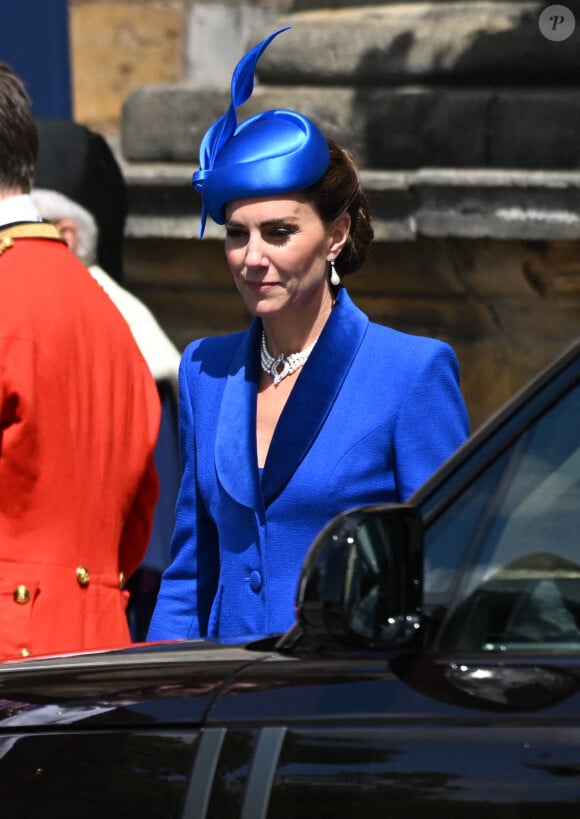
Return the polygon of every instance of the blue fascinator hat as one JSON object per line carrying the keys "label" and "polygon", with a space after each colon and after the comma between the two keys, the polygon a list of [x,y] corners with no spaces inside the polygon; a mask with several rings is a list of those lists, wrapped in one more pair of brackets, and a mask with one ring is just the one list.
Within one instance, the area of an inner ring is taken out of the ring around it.
{"label": "blue fascinator hat", "polygon": [[290,27],[275,31],[247,53],[236,66],[231,81],[231,103],[226,113],[207,130],[200,147],[200,168],[193,175],[193,185],[202,197],[200,239],[203,235],[208,214],[218,225],[225,222],[224,205],[236,199],[293,192],[304,189],[321,179],[329,166],[329,149],[326,139],[319,129],[306,117],[292,110],[278,109],[265,111],[238,124],[235,109],[248,99],[253,91],[255,69],[260,56],[273,38]]}

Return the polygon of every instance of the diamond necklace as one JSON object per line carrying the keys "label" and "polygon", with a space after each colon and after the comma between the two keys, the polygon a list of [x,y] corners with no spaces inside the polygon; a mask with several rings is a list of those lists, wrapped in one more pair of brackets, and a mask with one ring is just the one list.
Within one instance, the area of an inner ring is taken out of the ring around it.
{"label": "diamond necklace", "polygon": [[264,331],[262,331],[260,359],[262,370],[273,378],[275,386],[284,378],[304,365],[313,349],[318,339],[316,339],[311,345],[301,352],[291,354],[287,356],[283,353],[274,358],[268,351],[266,337]]}

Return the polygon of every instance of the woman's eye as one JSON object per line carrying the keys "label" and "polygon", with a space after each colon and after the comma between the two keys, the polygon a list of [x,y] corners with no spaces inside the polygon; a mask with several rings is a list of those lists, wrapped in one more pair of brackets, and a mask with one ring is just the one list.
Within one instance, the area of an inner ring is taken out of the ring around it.
{"label": "woman's eye", "polygon": [[270,235],[275,239],[285,239],[296,233],[296,229],[292,227],[279,226],[271,230]]}
{"label": "woman's eye", "polygon": [[[282,242],[286,240],[292,235],[297,233],[297,228],[290,226],[272,226],[262,230],[262,240],[266,242]],[[232,241],[247,241],[249,235],[247,231],[240,227],[230,226],[226,225],[225,232],[226,238]]]}
{"label": "woman's eye", "polygon": [[241,229],[232,227],[226,227],[226,237],[232,239],[238,239],[245,234],[243,232]]}

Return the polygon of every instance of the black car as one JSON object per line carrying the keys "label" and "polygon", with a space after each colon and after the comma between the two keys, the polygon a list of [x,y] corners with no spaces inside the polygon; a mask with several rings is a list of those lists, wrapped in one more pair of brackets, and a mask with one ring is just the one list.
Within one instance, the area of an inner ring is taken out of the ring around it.
{"label": "black car", "polygon": [[10,662],[0,665],[0,807],[5,819],[113,817],[223,819],[334,819],[338,817],[405,819],[447,819],[454,815],[476,819],[577,819],[580,811],[580,345],[576,344],[479,431],[406,505],[356,509],[330,522],[313,544],[304,565],[297,596],[297,624],[285,635],[236,646],[194,641],[150,645],[119,651]]}

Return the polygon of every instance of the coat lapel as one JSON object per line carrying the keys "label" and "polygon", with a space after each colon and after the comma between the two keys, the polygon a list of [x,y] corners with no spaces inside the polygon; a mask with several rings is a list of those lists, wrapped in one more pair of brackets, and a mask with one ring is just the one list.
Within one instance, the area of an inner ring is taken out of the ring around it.
{"label": "coat lapel", "polygon": [[226,378],[217,426],[215,449],[215,460],[218,479],[225,490],[234,500],[245,506],[256,509],[264,508],[260,488],[257,461],[256,426],[256,409],[261,321],[255,320],[245,334],[232,360],[229,372]]}
{"label": "coat lapel", "polygon": [[[315,347],[299,376],[280,417],[269,449],[262,480],[262,492],[266,507],[277,496],[288,482],[305,456],[329,413],[351,365],[367,329],[369,320],[352,302],[342,287],[338,294],[336,303]],[[255,429],[255,415],[252,429]]]}

